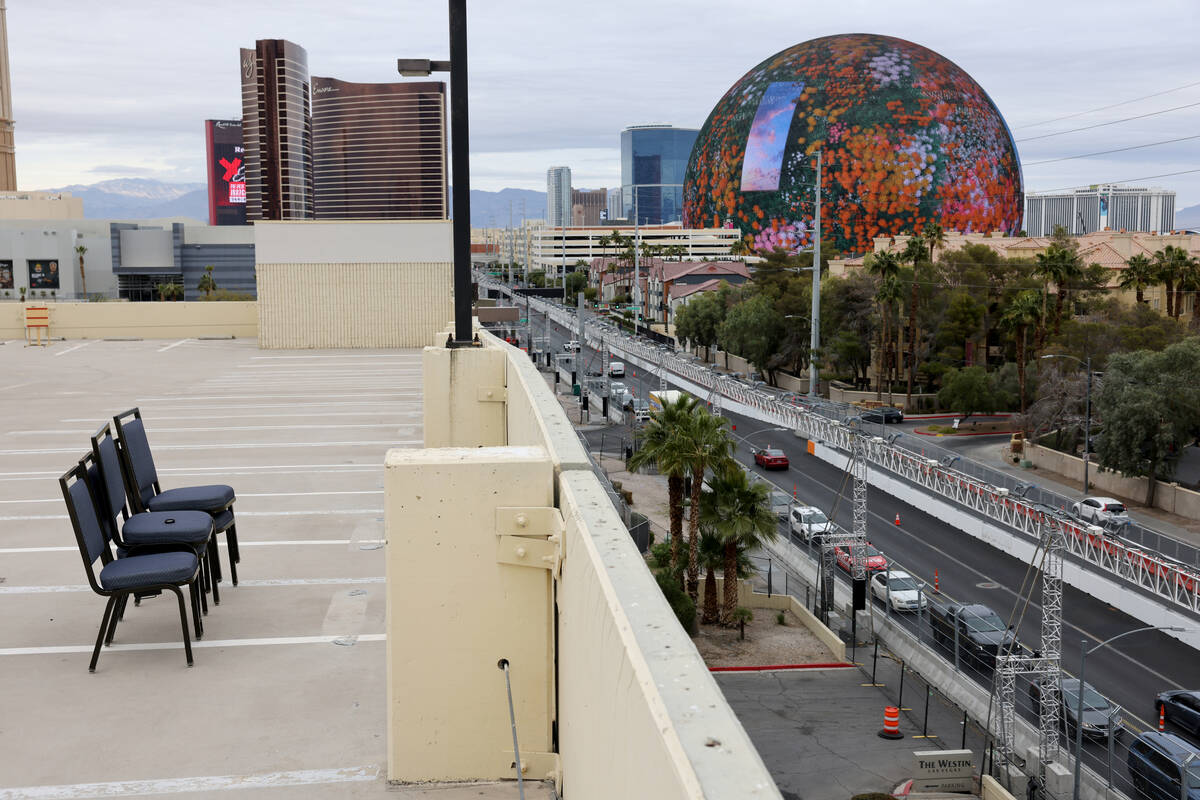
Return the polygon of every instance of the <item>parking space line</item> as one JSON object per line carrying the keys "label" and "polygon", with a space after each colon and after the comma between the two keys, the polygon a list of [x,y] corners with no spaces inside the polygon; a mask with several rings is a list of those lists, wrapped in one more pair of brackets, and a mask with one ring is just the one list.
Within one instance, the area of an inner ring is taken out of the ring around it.
{"label": "parking space line", "polygon": [[190,339],[183,339],[165,346],[161,347],[155,352],[162,352],[166,351],[190,341]]}
{"label": "parking space line", "polygon": [[373,781],[379,778],[380,768],[377,764],[357,767],[284,771],[247,775],[197,776],[176,778],[0,788],[0,800],[15,800],[20,797],[29,800],[79,800],[83,798],[100,798],[247,789]]}
{"label": "parking space line", "polygon": [[[344,491],[332,490],[301,492],[237,493],[237,498],[242,499],[252,497],[258,498],[265,497],[339,496],[344,495],[381,495],[385,492],[381,489],[373,490],[348,490]],[[0,504],[43,503],[63,502],[61,497],[59,498],[15,500],[0,500]]]}
{"label": "parking space line", "polygon": [[[337,412],[324,410],[296,413],[283,413],[275,412],[263,414],[238,414],[239,419],[267,418],[274,419],[294,417],[317,417],[321,418],[340,417],[380,416],[385,414],[390,417],[420,417],[423,413],[420,409],[406,410],[398,410],[391,408],[386,411],[372,410]],[[229,420],[230,414],[191,414],[175,416],[157,414],[153,415],[156,422],[164,420],[195,420],[212,419]],[[92,418],[68,418],[59,421],[63,423],[78,423],[99,424],[100,421]],[[256,408],[259,406],[247,406],[247,408]]]}
{"label": "parking space line", "polygon": [[[238,588],[270,588],[303,586],[381,584],[385,582],[385,578],[381,577],[341,578],[252,579],[239,580]],[[25,595],[92,592],[91,587],[85,583],[76,585],[50,585],[0,586],[0,595]]]}
{"label": "parking space line", "polygon": [[[237,516],[244,517],[286,517],[301,516],[380,515],[385,512],[381,507],[377,509],[329,509],[307,510],[271,511],[236,511]],[[65,520],[70,518],[65,514],[54,514],[50,515],[12,515],[0,516],[0,521],[11,522],[20,521]]]}
{"label": "parking space line", "polygon": [[[386,641],[386,634],[376,633],[347,636],[328,635],[214,640],[197,640],[192,642],[192,648],[216,648],[316,644],[372,642]],[[94,644],[19,648],[0,648],[0,656],[69,654],[93,652]],[[112,644],[106,647],[104,652],[130,652],[180,649],[181,641],[169,642]],[[0,800],[4,800],[5,795],[0,793]]]}
{"label": "parking space line", "polygon": [[[385,540],[381,539],[320,539],[316,540],[281,540],[239,541],[239,547],[280,546],[335,545],[348,545],[352,544],[371,545],[383,544]],[[38,546],[34,547],[12,547],[0,548],[0,555],[4,555],[70,552],[78,552],[78,546]],[[227,543],[223,539],[217,542],[219,547],[226,547]]]}
{"label": "parking space line", "polygon": [[[271,466],[255,466],[251,465],[220,467],[157,468],[157,472],[161,474],[205,476],[224,475],[250,476],[322,473],[349,473],[382,470],[382,463],[366,464],[285,465]],[[11,473],[0,473],[0,481],[37,480],[62,475],[59,471],[24,471]]]}
{"label": "parking space line", "polygon": [[[289,430],[287,431],[392,428],[404,427],[411,428],[422,426],[422,422],[389,422],[383,423],[319,424],[196,427],[180,428],[170,428],[145,426],[148,434],[231,432]],[[85,430],[53,429],[40,430],[32,429],[7,432],[12,436],[35,435],[39,436],[54,435],[90,436],[94,431]]]}
{"label": "parking space line", "polygon": [[[212,444],[155,444],[154,450],[207,450],[291,448],[305,447],[368,446],[380,446],[397,447],[421,445],[423,440],[414,439],[410,440],[387,440],[341,441],[325,442],[321,441],[289,442],[222,443]],[[80,447],[63,448],[6,450],[0,450],[0,456],[21,455],[63,454],[79,452]]]}
{"label": "parking space line", "polygon": [[72,352],[87,346],[92,343],[92,341],[88,341],[60,351],[54,353],[53,355],[56,357]]}

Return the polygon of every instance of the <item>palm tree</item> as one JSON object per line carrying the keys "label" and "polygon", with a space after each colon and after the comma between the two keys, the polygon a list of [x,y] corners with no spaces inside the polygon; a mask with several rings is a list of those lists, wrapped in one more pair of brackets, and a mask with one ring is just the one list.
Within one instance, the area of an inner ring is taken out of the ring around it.
{"label": "palm tree", "polygon": [[214,267],[211,265],[206,265],[204,274],[200,278],[197,285],[198,290],[204,292],[205,298],[209,298],[212,292],[216,290],[218,287],[213,277],[213,271]]}
{"label": "palm tree", "polygon": [[1156,273],[1154,261],[1142,254],[1136,254],[1126,261],[1126,269],[1120,279],[1119,288],[1126,290],[1134,290],[1136,294],[1136,304],[1140,305],[1144,303],[1144,290],[1148,287],[1154,285],[1156,281]]}
{"label": "palm tree", "polygon": [[1045,253],[1039,253],[1035,258],[1036,263],[1035,270],[1047,282],[1054,282],[1056,289],[1056,298],[1053,316],[1054,333],[1059,334],[1064,306],[1072,282],[1083,276],[1083,269],[1077,253],[1072,248],[1051,244]]}
{"label": "palm tree", "polygon": [[707,469],[722,470],[732,457],[733,440],[725,427],[727,420],[723,417],[711,415],[703,405],[695,404],[687,423],[680,431],[681,456],[686,463],[692,480],[688,532],[687,589],[694,602],[698,597],[699,568],[698,561],[700,503],[703,483]]}
{"label": "palm tree", "polygon": [[891,336],[890,324],[892,304],[898,300],[900,295],[898,277],[901,265],[898,257],[890,252],[885,251],[872,254],[868,271],[880,277],[879,289],[875,298],[880,306],[881,321],[877,367],[877,399],[881,399],[885,364],[890,366]]}
{"label": "palm tree", "polygon": [[87,297],[86,282],[84,263],[84,257],[88,250],[87,246],[81,245],[75,246],[75,251],[78,257],[81,283],[81,292],[85,299]]}
{"label": "palm tree", "polygon": [[909,238],[904,250],[899,257],[901,261],[912,265],[913,275],[911,286],[909,309],[909,318],[906,333],[908,369],[905,410],[910,407],[914,380],[916,361],[915,357],[916,319],[918,300],[917,265],[925,256],[923,241],[921,237],[914,235]]}
{"label": "palm tree", "polygon": [[1025,290],[1018,294],[1009,305],[1001,317],[1001,324],[1012,331],[1015,339],[1020,403],[1020,412],[1023,418],[1026,411],[1026,339],[1028,327],[1037,323],[1040,318],[1039,308],[1041,304],[1040,293],[1036,290]]}
{"label": "palm tree", "polygon": [[935,260],[935,252],[936,248],[944,246],[946,239],[944,231],[940,223],[934,222],[927,222],[922,233],[922,237],[929,248],[929,259],[932,264]]}
{"label": "palm tree", "polygon": [[1177,285],[1183,277],[1189,257],[1186,250],[1172,245],[1168,245],[1154,254],[1153,261],[1158,282],[1165,286],[1167,316],[1178,319],[1181,312],[1178,301],[1182,299],[1182,292]]}
{"label": "palm tree", "polygon": [[723,546],[723,597],[721,623],[730,626],[734,625],[737,608],[739,564],[749,550],[766,542],[773,541],[778,535],[778,521],[770,505],[769,485],[765,483],[751,483],[746,472],[735,464],[728,464],[726,468],[717,470],[711,482],[711,492],[716,509],[713,518],[713,530]]}
{"label": "palm tree", "polygon": [[667,475],[672,568],[678,571],[682,563],[680,545],[683,535],[683,508],[684,480],[688,467],[681,444],[683,432],[689,423],[696,400],[690,396],[681,393],[675,401],[666,403],[661,411],[651,412],[650,418],[640,433],[641,447],[629,460],[629,470],[636,470],[648,464],[654,464],[660,472]]}

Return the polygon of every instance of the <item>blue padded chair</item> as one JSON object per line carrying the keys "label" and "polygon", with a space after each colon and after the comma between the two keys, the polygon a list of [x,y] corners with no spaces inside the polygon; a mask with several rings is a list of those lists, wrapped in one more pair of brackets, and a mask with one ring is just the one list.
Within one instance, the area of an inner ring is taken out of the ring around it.
{"label": "blue padded chair", "polygon": [[[236,565],[240,560],[236,529],[236,522],[232,506],[236,498],[232,487],[225,485],[206,485],[164,490],[160,487],[153,457],[139,409],[135,408],[113,417],[120,443],[119,449],[130,507],[133,512],[194,510],[208,512],[213,518],[215,534],[226,533],[232,585],[238,584]],[[220,565],[213,559],[212,569],[215,580],[220,580]]]}
{"label": "blue padded chair", "polygon": [[[155,596],[169,590],[177,595],[186,658],[189,668],[193,662],[186,603],[180,587],[187,586],[192,597],[192,618],[199,631],[200,620],[197,605],[197,580],[200,570],[199,561],[192,551],[176,551],[114,558],[97,510],[94,490],[87,479],[87,467],[81,462],[60,477],[59,481],[89,582],[94,592],[108,599],[88,671],[94,672],[117,603],[131,595],[140,598]],[[94,565],[98,559],[102,563],[98,575]]]}
{"label": "blue padded chair", "polygon": [[[212,591],[214,604],[220,603],[219,590],[210,566],[217,561],[212,516],[203,511],[151,512],[129,515],[124,480],[117,443],[112,434],[110,426],[107,422],[91,438],[92,454],[84,459],[96,490],[99,514],[107,537],[117,546],[119,555],[155,552],[185,547],[194,551],[201,562],[202,589]],[[201,597],[202,612],[207,614],[207,601],[203,591]],[[124,610],[122,603],[113,619],[120,620]]]}

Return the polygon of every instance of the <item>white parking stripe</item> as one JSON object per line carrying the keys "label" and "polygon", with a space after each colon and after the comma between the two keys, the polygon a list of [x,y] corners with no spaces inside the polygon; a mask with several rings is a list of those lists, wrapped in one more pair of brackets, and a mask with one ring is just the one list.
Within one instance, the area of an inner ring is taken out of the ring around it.
{"label": "white parking stripe", "polygon": [[[180,476],[218,477],[222,475],[237,476],[268,476],[319,473],[349,473],[382,470],[383,463],[365,464],[299,465],[264,466],[193,467],[183,468],[156,468],[159,474],[170,474]],[[0,472],[0,481],[43,480],[48,477],[57,478],[63,473],[57,471],[22,471],[7,473]]]}
{"label": "white parking stripe", "polygon": [[[351,544],[370,545],[379,545],[385,543],[383,539],[328,539],[324,540],[289,540],[239,541],[239,547],[274,546],[335,545],[347,545]],[[45,546],[41,547],[20,547],[0,548],[0,554],[29,554],[63,552],[78,552],[78,546]],[[219,547],[228,546],[224,539],[217,542]]]}
{"label": "white parking stripe", "polygon": [[57,357],[77,350],[87,346],[92,343],[90,340],[89,342],[85,342],[54,353],[54,356]]}
{"label": "white parking stripe", "polygon": [[[386,410],[340,411],[316,410],[310,412],[253,414],[241,413],[237,415],[238,419],[269,418],[274,419],[293,417],[310,418],[379,416],[398,417],[420,417],[423,413],[420,409],[408,410],[399,410],[391,408]],[[163,420],[198,420],[211,419],[230,420],[230,414],[191,414],[175,416],[154,413],[153,418],[156,423]],[[63,423],[79,423],[102,424],[103,421],[90,418],[67,418],[59,421]],[[244,408],[256,408],[259,406],[248,406]]]}
{"label": "white parking stripe", "polygon": [[189,339],[183,339],[178,341],[160,348],[155,352],[162,352],[166,351],[190,341]]}
{"label": "white parking stripe", "polygon": [[[422,440],[405,440],[336,441],[332,442],[315,441],[299,442],[265,442],[226,444],[155,444],[154,449],[158,450],[259,449],[278,448],[357,446],[380,446],[395,447],[416,446],[422,444]],[[78,453],[82,448],[78,447],[22,450],[0,450],[0,456],[15,455],[32,455]]]}
{"label": "white parking stripe", "polygon": [[[161,779],[0,788],[0,800],[80,800],[84,798],[103,798],[211,791],[216,791],[373,781],[379,779],[380,767],[375,765],[357,767],[285,771],[248,775],[200,776]],[[365,636],[359,640],[370,641]]]}
{"label": "white parking stripe", "polygon": [[[300,492],[237,493],[237,499],[251,497],[281,497],[314,496],[363,495],[371,495],[384,494],[382,489],[372,490],[322,491]],[[62,498],[51,498],[47,499],[7,500],[0,500],[0,504],[41,503],[47,503],[62,502]]]}
{"label": "white parking stripe", "polygon": [[[378,428],[417,427],[423,423],[404,422],[391,422],[387,423],[317,424],[242,426],[225,426],[178,428],[146,427],[147,434],[228,432],[239,431],[262,431],[283,430],[288,431],[356,429]],[[47,430],[24,430],[7,432],[12,436],[35,435],[41,436],[55,435],[89,436],[95,431],[60,429],[51,429]]]}
{"label": "white parking stripe", "polygon": [[[365,577],[363,578],[337,578],[240,580],[237,588],[265,588],[303,586],[380,584],[385,582],[385,577]],[[8,586],[0,585],[0,595],[22,595],[90,592],[92,588],[86,584],[77,585],[42,585]]]}
{"label": "white parking stripe", "polygon": [[[378,642],[386,640],[386,634],[360,634],[348,637],[331,635],[213,640],[200,640],[192,642],[192,648],[217,648],[247,646],[262,646],[308,644],[327,644],[346,640],[347,644],[362,642]],[[84,653],[91,653],[95,645],[66,645],[22,648],[0,648],[0,656]],[[171,642],[112,644],[105,648],[105,653],[182,649],[182,641]],[[0,800],[6,796],[0,793]]]}
{"label": "white parking stripe", "polygon": [[[240,517],[304,516],[377,515],[384,513],[382,508],[378,509],[331,509],[288,511],[251,511],[237,510],[236,515]],[[70,518],[65,514],[60,515],[26,515],[0,516],[0,521],[64,520]]]}

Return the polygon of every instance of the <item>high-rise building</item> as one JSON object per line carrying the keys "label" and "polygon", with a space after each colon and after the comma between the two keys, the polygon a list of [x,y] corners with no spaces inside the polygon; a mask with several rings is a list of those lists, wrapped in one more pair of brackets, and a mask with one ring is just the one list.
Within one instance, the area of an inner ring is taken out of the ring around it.
{"label": "high-rise building", "polygon": [[330,78],[312,77],[312,142],[314,215],[316,219],[445,219],[449,217],[445,125],[445,83],[436,82],[386,83],[375,84],[346,82]]}
{"label": "high-rise building", "polygon": [[592,226],[600,224],[602,220],[607,218],[607,200],[608,190],[603,188],[596,190],[584,190],[572,189],[572,211],[571,224],[577,226]]}
{"label": "high-rise building", "polygon": [[242,134],[242,124],[240,120],[205,120],[205,127],[209,220],[209,225],[241,225],[246,223],[246,201],[245,158]]}
{"label": "high-rise building", "polygon": [[306,50],[286,40],[257,40],[254,49],[240,49],[246,184],[246,216],[248,220],[312,219],[312,171],[310,119],[310,89]]}
{"label": "high-rise building", "polygon": [[547,171],[547,224],[553,227],[563,227],[571,224],[572,208],[572,197],[571,174],[570,168],[565,166],[550,167]]}
{"label": "high-rise building", "polygon": [[624,219],[624,211],[622,203],[622,190],[619,188],[612,188],[607,190],[607,219],[610,220]]}
{"label": "high-rise building", "polygon": [[621,134],[621,167],[624,216],[633,221],[636,206],[637,222],[641,224],[660,224],[682,220],[683,206],[683,185],[692,148],[698,134],[698,129],[681,128],[669,125],[656,124],[629,126]]}
{"label": "high-rise building", "polygon": [[1039,237],[1052,235],[1056,227],[1061,226],[1074,236],[1103,230],[1162,233],[1174,230],[1175,192],[1163,189],[1114,185],[1099,185],[1069,192],[1045,194],[1030,194],[1026,196],[1024,228],[1029,236]]}
{"label": "high-rise building", "polygon": [[5,0],[0,0],[0,191],[9,192],[16,191],[14,124],[12,112],[10,69],[9,62]]}

